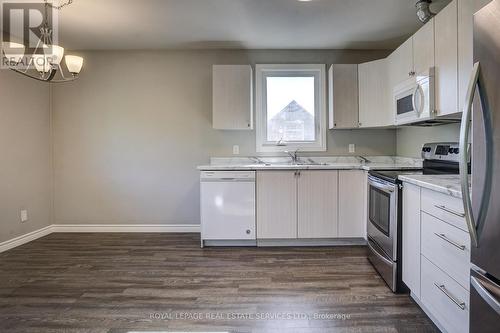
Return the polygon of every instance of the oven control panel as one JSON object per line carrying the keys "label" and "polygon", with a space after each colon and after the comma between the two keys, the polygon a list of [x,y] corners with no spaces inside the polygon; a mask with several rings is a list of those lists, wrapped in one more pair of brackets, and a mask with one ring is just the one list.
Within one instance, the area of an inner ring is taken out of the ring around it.
{"label": "oven control panel", "polygon": [[429,143],[424,145],[422,149],[422,153],[421,154],[423,159],[430,160],[441,160],[453,162],[459,162],[460,157],[461,153],[459,143],[453,142],[455,143]]}

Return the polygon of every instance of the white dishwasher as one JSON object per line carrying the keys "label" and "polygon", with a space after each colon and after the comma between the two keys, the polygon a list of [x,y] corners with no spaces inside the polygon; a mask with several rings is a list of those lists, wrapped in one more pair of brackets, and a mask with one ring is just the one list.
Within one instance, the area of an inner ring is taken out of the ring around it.
{"label": "white dishwasher", "polygon": [[255,171],[202,171],[200,176],[201,188],[201,233],[202,245],[204,240],[256,240],[256,229],[255,180]]}

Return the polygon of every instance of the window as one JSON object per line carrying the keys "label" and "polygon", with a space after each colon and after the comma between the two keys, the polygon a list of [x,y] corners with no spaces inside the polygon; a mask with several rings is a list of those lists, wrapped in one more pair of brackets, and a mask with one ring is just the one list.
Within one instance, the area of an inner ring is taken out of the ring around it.
{"label": "window", "polygon": [[326,151],[325,65],[256,65],[256,122],[257,135],[256,140],[258,152],[276,152],[285,150]]}

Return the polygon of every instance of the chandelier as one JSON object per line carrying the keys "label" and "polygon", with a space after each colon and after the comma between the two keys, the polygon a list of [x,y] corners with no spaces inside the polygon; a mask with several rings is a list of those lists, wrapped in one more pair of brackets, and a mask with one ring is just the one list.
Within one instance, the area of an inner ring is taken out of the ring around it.
{"label": "chandelier", "polygon": [[[26,55],[26,45],[13,42],[3,42],[3,48],[4,63],[13,71],[23,75],[40,81],[56,83],[68,82],[77,79],[83,66],[83,58],[75,55],[64,55],[65,51],[63,47],[53,44],[53,31],[49,24],[48,15],[48,9],[60,10],[65,7],[72,4],[74,0],[69,0],[61,5],[56,6],[46,0],[44,0],[44,12],[43,21],[40,28],[40,37],[32,54]],[[66,75],[62,65],[64,59]]]}

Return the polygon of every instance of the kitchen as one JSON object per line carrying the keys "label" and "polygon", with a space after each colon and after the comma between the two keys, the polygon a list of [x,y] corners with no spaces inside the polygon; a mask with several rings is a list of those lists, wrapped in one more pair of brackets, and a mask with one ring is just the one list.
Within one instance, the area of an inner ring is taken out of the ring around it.
{"label": "kitchen", "polygon": [[[475,240],[492,250],[484,230],[470,229],[483,189],[472,186],[472,196],[461,187],[460,175],[472,168],[473,185],[483,183],[481,175],[494,178],[495,172],[473,171],[484,164],[471,162],[463,151],[472,151],[472,162],[487,160],[472,138],[482,129],[464,137],[472,114],[461,112],[468,107],[470,81],[476,59],[472,15],[490,1],[436,1],[430,5],[435,17],[411,1],[404,5],[382,0],[384,20],[409,31],[403,38],[375,49],[365,45],[323,48],[312,45],[322,38],[300,41],[289,35],[269,36],[257,34],[260,45],[249,37],[248,46],[225,44],[220,39],[212,45],[152,45],[158,40],[126,41],[113,28],[92,42],[70,24],[96,4],[76,1],[60,11],[62,40],[86,61],[77,80],[62,84],[38,83],[11,72],[1,73],[5,118],[5,175],[13,178],[5,189],[0,259],[3,279],[9,281],[2,295],[23,308],[40,293],[33,290],[26,301],[17,296],[28,291],[20,263],[37,246],[58,265],[57,256],[79,258],[74,268],[100,285],[102,276],[91,273],[103,259],[117,275],[117,281],[107,280],[104,284],[116,289],[123,302],[100,299],[121,308],[129,300],[126,293],[135,293],[146,303],[154,300],[143,293],[156,283],[157,296],[174,312],[183,309],[214,311],[222,309],[250,313],[299,309],[297,299],[314,297],[309,287],[317,286],[316,297],[362,297],[356,287],[377,295],[370,305],[379,309],[361,313],[339,303],[309,304],[307,311],[317,307],[349,314],[351,319],[319,321],[313,319],[245,321],[188,320],[155,321],[154,315],[143,324],[124,324],[127,315],[140,321],[144,316],[140,311],[119,314],[119,326],[101,325],[82,319],[84,329],[231,330],[243,324],[243,331],[274,331],[283,324],[300,331],[343,330],[404,330],[401,319],[416,331],[473,332],[497,331],[495,304],[494,277],[480,272],[495,266],[476,258]],[[148,238],[152,245],[144,248],[155,263],[161,258],[175,267],[170,273],[149,267],[120,269],[99,256],[98,248],[119,263],[132,262]],[[322,1],[292,2],[289,15],[300,13],[310,20],[324,10],[346,14],[360,10]],[[90,298],[102,291],[73,286],[84,276],[66,276],[55,271],[47,274],[74,293],[85,291]],[[183,288],[200,301],[183,300],[180,306],[170,298],[180,294],[160,285],[175,280],[176,273],[183,275]],[[22,167],[8,162],[18,154],[9,143],[24,124],[29,126],[18,144],[29,152]],[[328,275],[340,280],[342,273],[325,259],[346,263],[346,278],[360,283],[345,290],[326,280]],[[276,262],[283,271],[299,277],[295,290],[286,288],[287,278],[274,276],[264,263]],[[4,307],[10,330],[26,331],[13,307]],[[51,283],[46,282],[48,302],[39,306],[53,325]],[[402,8],[412,27],[391,20],[395,7]],[[204,268],[230,282],[225,287],[195,269]],[[84,254],[92,239],[96,240],[96,261]],[[79,307],[69,308],[70,315],[96,318]],[[256,9],[246,8],[248,17],[264,15],[264,6]],[[28,222],[18,223],[18,210],[29,211]],[[398,302],[409,312],[398,315],[398,306],[390,307],[385,302]],[[164,281],[138,273],[149,270],[165,277]],[[10,98],[22,90],[29,91],[33,98]],[[493,322],[475,320],[480,308]],[[25,319],[41,331],[49,329],[34,323],[28,312]],[[233,299],[228,288],[235,287],[243,296]],[[137,4],[126,2],[135,13],[146,9]],[[290,304],[281,309],[269,296]],[[247,307],[241,304],[241,298],[253,298]],[[377,319],[371,324],[365,320],[377,312]],[[470,273],[471,261],[481,269]],[[36,191],[39,195],[29,198],[23,193]],[[384,323],[383,312],[388,310],[390,320]],[[182,10],[169,1],[170,11]],[[86,297],[69,298],[80,304]],[[316,278],[300,267],[310,267]],[[184,265],[168,253],[185,259]],[[383,236],[392,241],[385,249]],[[495,0],[485,11],[495,10]],[[357,280],[369,276],[376,282]],[[417,13],[428,23],[419,23]],[[270,10],[268,15],[285,15]],[[192,6],[189,16],[198,13]],[[307,27],[294,27],[298,33]]]}

